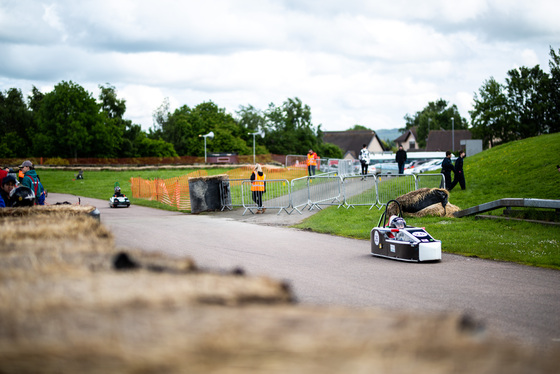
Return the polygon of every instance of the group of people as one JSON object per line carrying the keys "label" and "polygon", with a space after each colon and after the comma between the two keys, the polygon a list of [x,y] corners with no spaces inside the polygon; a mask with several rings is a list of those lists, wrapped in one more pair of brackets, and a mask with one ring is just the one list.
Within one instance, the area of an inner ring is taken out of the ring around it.
{"label": "group of people", "polygon": [[[452,154],[451,151],[447,151],[444,159],[442,163],[442,173],[444,176],[445,184],[445,188],[450,191],[458,184],[460,184],[462,190],[466,190],[466,184],[464,175],[463,164],[463,160],[466,154],[464,150],[461,150],[459,156],[455,161],[455,165],[454,167],[451,158]],[[452,182],[451,176],[451,171],[455,174]]]}
{"label": "group of people", "polygon": [[22,163],[19,167],[19,172],[17,176],[13,170],[8,167],[0,170],[0,207],[15,207],[39,205],[45,205],[46,192],[35,170],[32,162],[28,160]]}

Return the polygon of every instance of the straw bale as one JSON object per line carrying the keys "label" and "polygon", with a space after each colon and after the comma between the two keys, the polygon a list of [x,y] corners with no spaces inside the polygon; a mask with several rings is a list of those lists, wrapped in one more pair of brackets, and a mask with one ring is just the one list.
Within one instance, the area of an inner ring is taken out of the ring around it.
{"label": "straw bale", "polygon": [[[490,336],[480,322],[456,313],[412,313],[374,309],[354,309],[294,305],[294,295],[287,284],[265,277],[249,277],[242,274],[198,269],[191,259],[170,257],[133,250],[115,249],[111,234],[99,222],[86,216],[53,211],[49,214],[29,214],[25,216],[2,216],[0,220],[0,373],[244,373],[279,372],[308,373],[373,372],[396,373],[549,373],[557,369],[556,351],[544,352]],[[117,267],[116,260],[124,256],[134,266]]]}
{"label": "straw bale", "polygon": [[440,204],[434,204],[423,209],[418,212],[414,213],[407,213],[407,215],[414,217],[434,216],[447,217],[454,217],[453,213],[461,210],[462,209],[450,203],[449,203],[444,207]]}
{"label": "straw bale", "polygon": [[40,206],[40,205],[29,207],[7,208],[0,209],[0,217],[15,217],[20,216],[43,215],[49,215],[60,214],[65,216],[85,214],[89,214],[95,210],[95,206],[63,204],[61,205],[48,205]]}
{"label": "straw bale", "polygon": [[[397,197],[395,200],[400,203],[404,215],[415,217],[422,217],[427,215],[431,215],[453,217],[452,213],[461,209],[449,203],[449,193],[447,190],[438,188],[421,188]],[[396,203],[390,203],[387,212],[389,216],[394,215],[398,215],[399,211]]]}
{"label": "straw bale", "polygon": [[258,373],[273,372],[308,373],[374,372],[393,373],[554,373],[557,363],[552,354],[517,347],[513,344],[481,336],[475,332],[465,330],[465,315],[440,313],[431,315],[369,309],[355,310],[328,307],[252,306],[229,308],[207,306],[167,307],[154,308],[148,305],[138,304],[133,306],[116,308],[108,313],[89,308],[63,309],[57,314],[33,315],[17,321],[10,332],[15,335],[33,333],[34,339],[0,340],[0,359],[6,372],[28,373],[47,372],[116,373]]}

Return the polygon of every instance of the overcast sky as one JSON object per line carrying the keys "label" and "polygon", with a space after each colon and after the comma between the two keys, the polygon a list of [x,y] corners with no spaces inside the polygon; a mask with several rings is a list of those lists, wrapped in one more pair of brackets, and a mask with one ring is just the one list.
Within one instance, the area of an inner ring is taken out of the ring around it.
{"label": "overcast sky", "polygon": [[556,0],[422,0],[362,0],[78,0],[0,0],[0,90],[17,87],[27,96],[33,85],[46,93],[63,80],[80,84],[97,98],[100,84],[111,83],[128,106],[125,117],[147,129],[153,125],[152,114],[168,96],[172,110],[185,104],[191,107],[209,100],[233,115],[243,105],[265,110],[271,102],[279,106],[288,98],[298,97],[311,108],[314,126],[321,124],[324,131],[346,130],[356,124],[375,129],[403,128],[405,114],[414,114],[439,97],[458,106],[462,116],[468,120],[474,94],[490,76],[504,84],[507,71],[521,66],[532,67],[538,64],[548,73],[549,49],[560,50],[560,3]]}

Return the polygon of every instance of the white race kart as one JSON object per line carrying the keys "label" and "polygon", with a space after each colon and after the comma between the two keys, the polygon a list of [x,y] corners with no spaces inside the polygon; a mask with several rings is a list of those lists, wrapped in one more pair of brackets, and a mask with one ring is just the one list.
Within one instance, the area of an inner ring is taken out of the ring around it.
{"label": "white race kart", "polygon": [[[371,244],[371,254],[374,256],[385,257],[403,261],[417,262],[430,261],[438,261],[442,259],[441,245],[441,241],[435,239],[423,228],[407,226],[402,217],[402,210],[400,205],[396,200],[392,200],[387,203],[385,211],[381,216],[378,225],[372,229],[370,234]],[[391,202],[397,203],[399,210],[399,217],[404,224],[400,227],[390,227],[393,225],[388,224],[387,208]]]}
{"label": "white race kart", "polygon": [[109,201],[109,207],[113,208],[124,207],[128,208],[130,206],[130,202],[128,198],[127,197],[123,195],[124,196],[112,196]]}

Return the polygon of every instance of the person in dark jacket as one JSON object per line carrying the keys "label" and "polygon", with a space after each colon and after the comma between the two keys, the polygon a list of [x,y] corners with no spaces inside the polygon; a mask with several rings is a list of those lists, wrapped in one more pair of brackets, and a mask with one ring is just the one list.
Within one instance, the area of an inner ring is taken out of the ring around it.
{"label": "person in dark jacket", "polygon": [[452,155],[451,151],[446,151],[446,156],[443,161],[441,167],[442,165],[442,171],[441,171],[444,176],[445,182],[445,187],[448,191],[450,189],[452,184],[451,173],[454,169],[451,159],[451,155]]}
{"label": "person in dark jacket", "polygon": [[[16,186],[17,182],[15,177],[11,175],[5,176],[2,180],[0,188],[0,197],[4,203],[3,207],[12,207],[13,203],[11,198],[10,193]],[[0,203],[0,207],[2,207],[2,203]]]}
{"label": "person in dark jacket", "polygon": [[454,179],[452,183],[450,188],[447,190],[451,191],[457,184],[460,184],[462,190],[466,190],[466,185],[463,168],[463,160],[465,157],[465,151],[461,150],[459,157],[455,162],[454,171]]}
{"label": "person in dark jacket", "polygon": [[395,160],[398,164],[398,173],[403,175],[404,171],[404,166],[407,160],[407,154],[402,145],[401,146],[400,144],[399,149],[396,153],[396,157]]}

